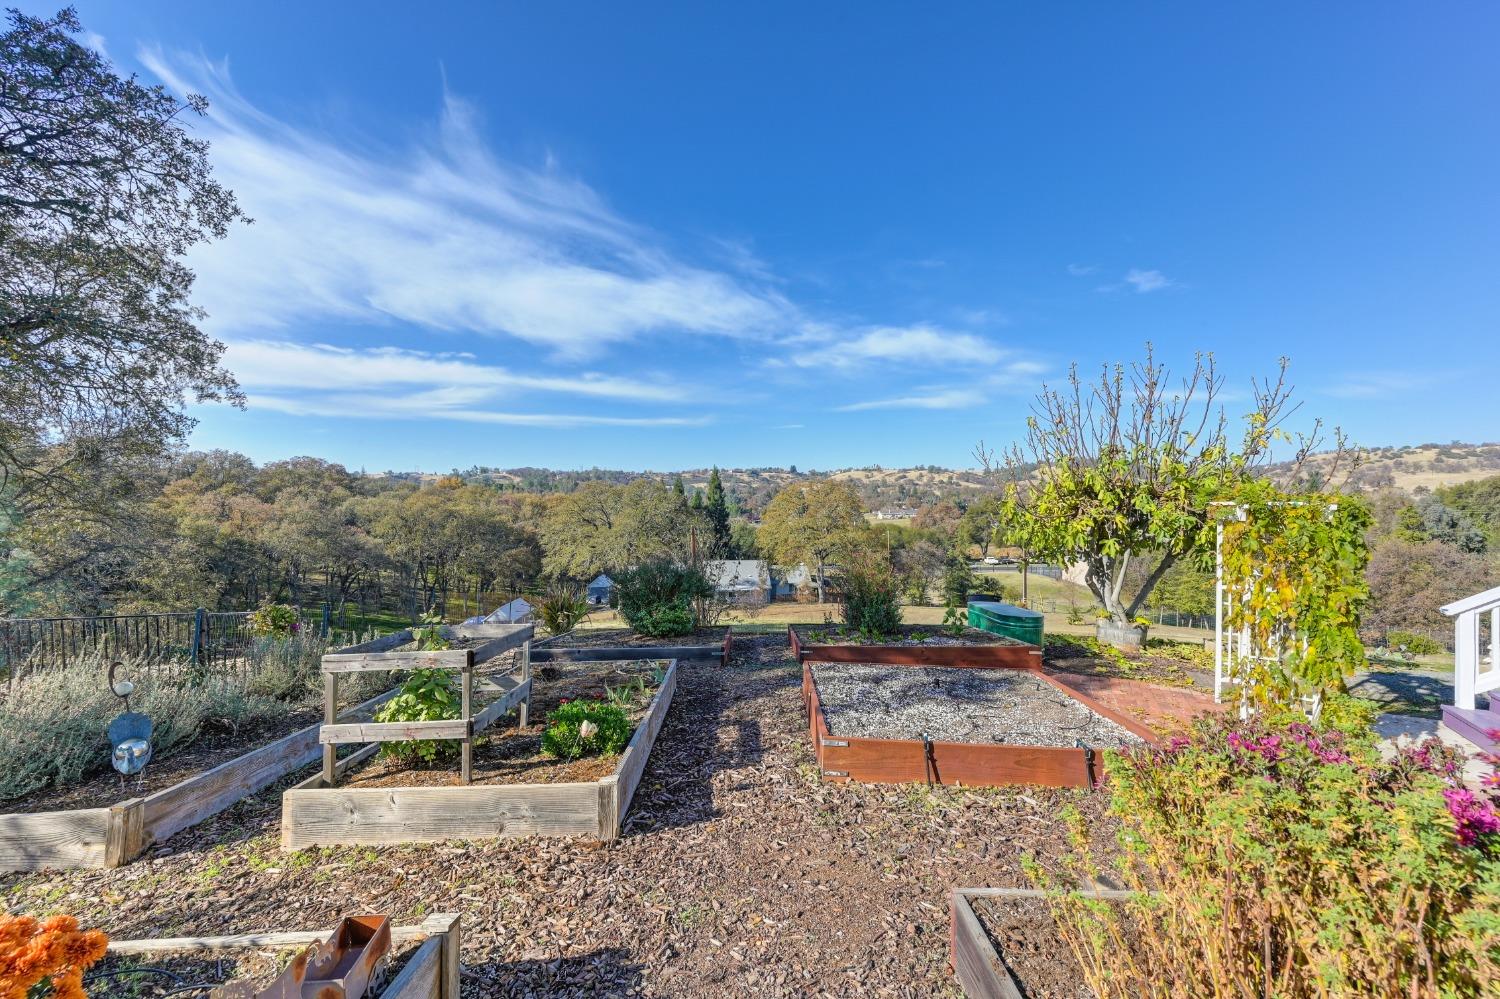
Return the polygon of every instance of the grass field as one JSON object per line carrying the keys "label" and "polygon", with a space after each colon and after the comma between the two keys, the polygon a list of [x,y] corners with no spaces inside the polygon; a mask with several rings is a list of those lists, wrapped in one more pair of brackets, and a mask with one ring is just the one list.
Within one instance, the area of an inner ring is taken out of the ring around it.
{"label": "grass field", "polygon": [[[727,613],[720,623],[735,625],[737,630],[754,631],[780,631],[790,624],[807,624],[820,625],[841,620],[838,604],[794,603],[776,603],[757,609]],[[1045,633],[1085,636],[1095,634],[1092,618],[1082,624],[1068,624],[1066,613],[1045,613]],[[903,608],[903,620],[910,624],[939,624],[943,623],[944,607],[906,604]],[[1184,641],[1212,640],[1212,630],[1166,627],[1152,627],[1151,634],[1155,637]],[[616,611],[603,608],[591,613],[579,628],[617,628],[626,626]]]}

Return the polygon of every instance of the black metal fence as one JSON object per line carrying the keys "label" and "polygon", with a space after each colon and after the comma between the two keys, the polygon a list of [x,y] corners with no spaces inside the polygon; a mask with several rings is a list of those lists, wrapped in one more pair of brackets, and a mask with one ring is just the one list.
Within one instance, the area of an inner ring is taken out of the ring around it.
{"label": "black metal fence", "polygon": [[[185,662],[210,671],[242,659],[257,638],[249,622],[250,612],[214,612],[200,608],[195,611],[147,614],[19,619],[0,619],[0,678],[15,680],[25,671],[67,666],[69,662],[102,655],[144,660]],[[330,628],[328,607],[302,613],[303,625],[326,637]]]}

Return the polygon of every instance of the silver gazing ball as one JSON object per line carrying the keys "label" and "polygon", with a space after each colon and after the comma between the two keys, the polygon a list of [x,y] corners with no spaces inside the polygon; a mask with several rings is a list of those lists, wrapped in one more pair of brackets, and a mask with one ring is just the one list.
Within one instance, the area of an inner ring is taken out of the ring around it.
{"label": "silver gazing ball", "polygon": [[140,772],[150,760],[153,748],[148,740],[140,738],[128,738],[116,745],[113,751],[111,761],[114,768],[123,775],[132,775]]}

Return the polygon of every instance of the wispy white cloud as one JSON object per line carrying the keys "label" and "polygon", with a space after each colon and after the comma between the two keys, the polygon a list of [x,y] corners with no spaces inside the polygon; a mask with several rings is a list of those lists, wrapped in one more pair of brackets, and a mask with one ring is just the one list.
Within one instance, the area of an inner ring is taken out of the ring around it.
{"label": "wispy white cloud", "polygon": [[922,391],[898,397],[864,401],[837,407],[836,412],[855,412],[882,409],[918,409],[941,410],[969,408],[982,404],[986,398],[985,393],[976,388],[952,388],[930,391]]}
{"label": "wispy white cloud", "polygon": [[684,387],[667,381],[584,372],[572,377],[521,374],[500,366],[479,363],[471,353],[434,353],[390,347],[351,349],[322,344],[300,344],[286,341],[244,340],[227,344],[226,361],[243,385],[252,390],[343,389],[359,388],[462,387],[498,392],[516,390],[643,401],[690,401],[693,393]]}
{"label": "wispy white cloud", "polygon": [[1038,377],[1046,371],[1045,366],[1035,361],[1017,359],[998,365],[960,385],[920,386],[910,392],[901,395],[871,400],[863,400],[833,408],[838,412],[853,412],[887,409],[917,409],[940,410],[973,408],[992,401],[998,396],[1037,386]]}
{"label": "wispy white cloud", "polygon": [[494,157],[481,139],[471,107],[447,94],[436,141],[415,149],[360,152],[270,118],[238,95],[225,64],[146,51],[140,56],[149,69],[175,89],[203,91],[213,103],[201,130],[211,142],[217,177],[235,192],[256,225],[236,228],[230,238],[193,251],[197,299],[209,310],[212,328],[223,335],[274,329],[318,319],[409,322],[429,329],[513,336],[571,358],[590,356],[606,345],[661,331],[754,338],[785,327],[792,309],[778,294],[739,277],[681,262],[647,233],[618,217],[590,187],[551,168],[528,169]]}
{"label": "wispy white cloud", "polygon": [[1147,293],[1164,289],[1170,286],[1174,283],[1160,271],[1154,269],[1146,270],[1131,268],[1124,276],[1124,282],[1132,286],[1137,293]]}
{"label": "wispy white cloud", "polygon": [[880,362],[932,366],[995,363],[1005,356],[1006,351],[980,336],[969,333],[948,330],[930,325],[920,324],[906,327],[876,327],[848,336],[834,336],[829,342],[817,343],[789,353],[786,361],[795,366],[844,369]]}
{"label": "wispy white cloud", "polygon": [[487,401],[490,397],[481,390],[462,388],[441,388],[428,391],[403,394],[360,392],[338,392],[296,397],[247,393],[248,407],[300,416],[377,419],[442,420],[542,428],[568,429],[593,426],[638,427],[666,427],[699,426],[711,422],[709,417],[630,417],[602,413],[590,414],[499,411],[474,407]]}
{"label": "wispy white cloud", "polygon": [[1414,391],[1430,387],[1438,380],[1435,375],[1407,372],[1348,372],[1340,380],[1323,389],[1325,394],[1336,398],[1357,399],[1405,396]]}
{"label": "wispy white cloud", "polygon": [[1068,274],[1077,277],[1089,276],[1097,273],[1100,269],[1095,265],[1084,265],[1073,263],[1069,263],[1066,268]]}

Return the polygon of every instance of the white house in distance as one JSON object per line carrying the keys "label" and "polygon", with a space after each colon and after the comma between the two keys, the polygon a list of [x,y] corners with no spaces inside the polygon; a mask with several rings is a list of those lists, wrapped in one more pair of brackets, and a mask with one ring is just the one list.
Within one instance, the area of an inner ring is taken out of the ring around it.
{"label": "white house in distance", "polygon": [[726,602],[742,604],[762,604],[772,600],[794,598],[800,588],[809,584],[811,576],[805,565],[800,565],[779,575],[765,560],[742,559],[734,560],[707,560],[704,564],[704,574],[715,588],[717,598]]}

